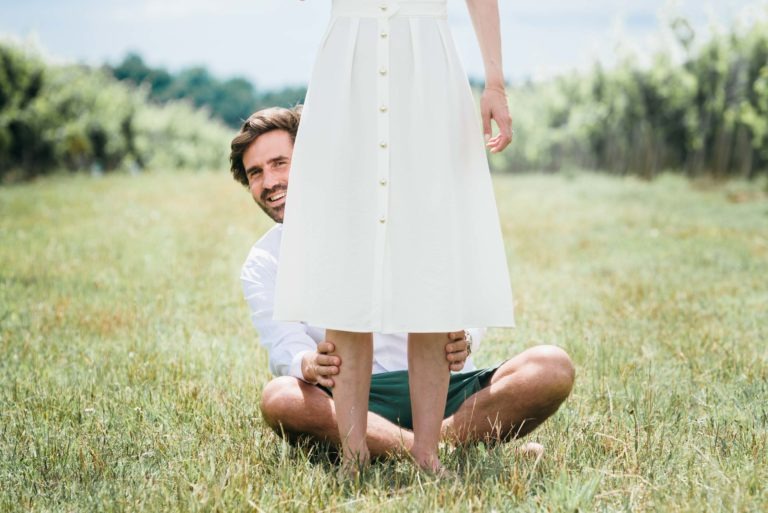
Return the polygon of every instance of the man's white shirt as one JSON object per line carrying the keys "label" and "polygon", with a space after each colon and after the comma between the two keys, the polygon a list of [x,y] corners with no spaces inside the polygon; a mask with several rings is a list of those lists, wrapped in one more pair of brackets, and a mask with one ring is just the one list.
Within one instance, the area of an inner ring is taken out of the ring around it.
{"label": "man's white shirt", "polygon": [[[272,319],[276,279],[283,224],[277,223],[255,243],[242,267],[240,278],[245,298],[249,306],[252,321],[259,334],[260,344],[268,350],[270,371],[277,376],[289,375],[304,380],[301,368],[302,357],[308,352],[316,352],[317,345],[325,339],[325,328],[312,326],[302,322],[276,321]],[[372,374],[407,369],[407,333],[397,333],[393,334],[373,333],[374,348]],[[477,349],[486,330],[482,329],[468,329],[473,339],[473,352]],[[476,370],[470,356],[466,361],[463,372]]]}

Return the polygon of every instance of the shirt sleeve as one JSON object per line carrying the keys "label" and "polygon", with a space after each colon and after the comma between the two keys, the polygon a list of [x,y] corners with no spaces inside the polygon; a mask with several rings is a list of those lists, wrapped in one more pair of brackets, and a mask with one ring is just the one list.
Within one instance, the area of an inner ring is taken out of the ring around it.
{"label": "shirt sleeve", "polygon": [[305,381],[301,368],[301,360],[307,351],[316,351],[317,345],[307,332],[307,326],[301,322],[273,321],[274,294],[277,271],[277,261],[272,255],[265,251],[255,248],[251,252],[241,271],[241,282],[245,299],[249,307],[252,322],[258,332],[260,345],[268,351],[270,372],[276,376],[289,375]]}
{"label": "shirt sleeve", "polygon": [[475,353],[479,349],[481,341],[485,336],[487,329],[485,328],[470,328],[466,330],[471,334],[472,340],[472,352]]}

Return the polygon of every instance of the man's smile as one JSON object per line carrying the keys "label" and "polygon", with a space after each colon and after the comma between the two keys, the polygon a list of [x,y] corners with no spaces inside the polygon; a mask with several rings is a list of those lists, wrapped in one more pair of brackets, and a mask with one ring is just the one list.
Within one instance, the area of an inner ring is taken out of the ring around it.
{"label": "man's smile", "polygon": [[280,191],[276,192],[271,195],[266,197],[266,203],[271,207],[275,207],[280,205],[284,203],[287,192],[285,189]]}

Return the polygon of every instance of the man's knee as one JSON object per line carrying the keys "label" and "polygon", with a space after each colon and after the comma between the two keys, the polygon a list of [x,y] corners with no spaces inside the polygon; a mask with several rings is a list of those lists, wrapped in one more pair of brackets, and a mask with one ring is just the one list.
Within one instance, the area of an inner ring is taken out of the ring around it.
{"label": "man's knee", "polygon": [[562,402],[567,398],[573,388],[575,377],[575,370],[572,360],[566,351],[559,347],[552,345],[541,345],[532,348],[527,351],[526,365],[531,367],[532,371],[536,373],[541,386],[546,387],[549,396],[555,401]]}
{"label": "man's knee", "polygon": [[299,390],[300,384],[298,379],[288,376],[282,376],[269,381],[262,391],[262,396],[260,404],[260,408],[264,419],[267,424],[274,429],[279,430],[282,426],[287,427],[292,425],[300,409],[300,392]]}

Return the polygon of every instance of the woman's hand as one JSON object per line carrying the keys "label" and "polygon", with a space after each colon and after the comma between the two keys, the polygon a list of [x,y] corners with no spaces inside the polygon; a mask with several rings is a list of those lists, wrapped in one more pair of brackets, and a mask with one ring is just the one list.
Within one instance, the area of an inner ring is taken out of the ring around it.
{"label": "woman's hand", "polygon": [[[480,103],[484,135],[487,147],[490,148],[491,153],[498,153],[508,146],[513,137],[512,120],[508,107],[508,103],[505,90],[500,86],[487,86],[484,90],[481,97]],[[491,120],[494,120],[500,132],[496,136],[492,137],[492,129]]]}

